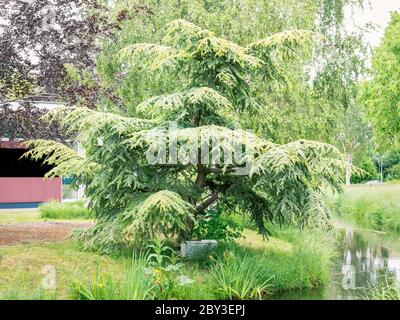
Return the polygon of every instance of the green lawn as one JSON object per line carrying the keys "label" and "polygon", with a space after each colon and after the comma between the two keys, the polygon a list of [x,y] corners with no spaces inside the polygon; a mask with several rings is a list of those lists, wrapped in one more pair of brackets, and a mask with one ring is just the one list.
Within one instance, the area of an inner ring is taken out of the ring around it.
{"label": "green lawn", "polygon": [[49,218],[42,218],[39,210],[35,209],[33,210],[20,210],[22,211],[16,210],[14,211],[0,210],[0,224],[9,224],[20,223],[39,222],[50,221],[67,222],[80,222],[83,220],[89,220],[83,217],[65,218],[61,219]]}
{"label": "green lawn", "polygon": [[19,223],[26,222],[43,221],[41,220],[39,211],[37,209],[29,210],[10,210],[8,211],[4,209],[0,210],[0,224],[4,224]]}
{"label": "green lawn", "polygon": [[[75,244],[70,241],[61,243],[23,244],[8,246],[4,246],[0,247],[0,295],[1,299],[32,299],[36,298],[63,299],[67,299],[71,297],[70,291],[72,284],[76,279],[89,280],[93,275],[97,267],[118,276],[121,272],[122,265],[119,260],[99,255],[94,253],[82,252]],[[44,276],[42,272],[44,267],[50,265],[56,269],[56,291],[41,292],[41,283]]]}

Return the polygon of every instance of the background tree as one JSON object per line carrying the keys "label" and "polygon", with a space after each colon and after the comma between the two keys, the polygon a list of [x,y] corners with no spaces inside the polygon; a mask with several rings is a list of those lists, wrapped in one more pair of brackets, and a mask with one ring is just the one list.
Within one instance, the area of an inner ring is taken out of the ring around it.
{"label": "background tree", "polygon": [[[271,141],[282,143],[301,138],[318,139],[335,144],[337,117],[347,106],[349,95],[354,93],[353,83],[363,60],[355,52],[363,52],[358,33],[347,35],[344,31],[344,7],[351,4],[360,5],[361,0],[336,0],[268,1],[241,0],[237,1],[184,1],[170,0],[162,1],[146,0],[139,3],[122,0],[114,1],[115,5],[109,5],[107,1],[85,0],[66,1],[62,0],[42,1],[6,0],[2,9],[7,22],[2,27],[1,37],[3,42],[13,44],[0,50],[0,54],[5,60],[11,59],[4,79],[9,79],[12,74],[35,83],[34,91],[50,93],[65,104],[86,106],[136,116],[135,108],[142,100],[154,95],[160,94],[180,85],[171,79],[160,79],[156,83],[144,73],[140,65],[126,77],[123,69],[115,54],[128,43],[160,41],[160,31],[166,22],[178,18],[189,19],[241,44],[245,44],[287,29],[305,29],[321,32],[326,39],[317,49],[298,51],[296,62],[288,61],[284,67],[292,71],[286,77],[286,85],[278,85],[273,82],[261,82],[260,88],[253,88],[255,96],[266,109],[263,117],[247,120]],[[52,11],[53,9],[57,28],[43,28],[43,18]],[[95,66],[96,55],[99,51],[100,45],[102,49]],[[25,91],[25,96],[30,96],[34,92]],[[311,61],[319,62],[310,68]]]}
{"label": "background tree", "polygon": [[[373,147],[372,141],[372,130],[369,125],[365,121],[362,109],[353,99],[352,103],[341,115],[338,120],[338,129],[337,144],[339,148],[346,156],[347,163],[346,168],[345,181],[346,187],[350,187],[351,179],[353,172],[353,163],[355,159],[358,164],[360,164],[367,166],[373,165],[372,160],[366,161],[365,156],[369,154]],[[370,170],[364,174],[374,173],[373,169],[369,167],[365,168]],[[362,171],[356,174],[362,176]]]}
{"label": "background tree", "polygon": [[350,1],[337,0],[333,1],[318,1],[313,21],[310,25],[309,29],[321,34],[323,38],[319,45],[297,53],[295,61],[290,61],[284,66],[291,72],[286,77],[286,84],[278,87],[274,84],[265,85],[257,92],[267,109],[268,119],[255,119],[255,123],[268,138],[279,143],[284,143],[294,139],[304,138],[320,140],[341,147],[337,139],[342,127],[340,122],[349,107],[353,106],[357,93],[357,86],[360,78],[365,74],[369,51],[363,36],[364,30],[347,31],[344,13],[346,7],[354,6],[357,10],[361,10],[363,1]]}
{"label": "background tree", "polygon": [[399,144],[400,138],[400,35],[400,13],[392,13],[390,22],[386,29],[383,39],[379,47],[375,50],[372,62],[371,73],[372,78],[363,84],[363,91],[360,100],[365,106],[368,119],[372,124],[377,141],[381,148],[391,149]]}
{"label": "background tree", "polygon": [[[0,29],[0,79],[6,83],[13,77],[26,81],[30,81],[35,87],[35,92],[44,93],[55,95],[60,92],[62,83],[66,75],[65,64],[71,64],[80,69],[94,69],[95,55],[99,49],[95,39],[102,36],[109,36],[114,26],[107,24],[104,7],[99,4],[97,0],[4,0],[0,8],[0,13],[3,19]],[[29,96],[33,92],[28,92],[24,96]]]}
{"label": "background tree", "polygon": [[[278,62],[291,57],[284,52],[289,52],[310,41],[312,34],[306,31],[294,30],[281,33],[242,46],[217,36],[212,32],[180,19],[168,24],[161,44],[142,43],[129,45],[118,53],[121,61],[131,69],[140,63],[145,71],[154,78],[164,73],[172,75],[181,86],[179,90],[148,98],[139,104],[135,110],[142,118],[132,118],[80,108],[63,108],[52,113],[50,117],[65,128],[79,132],[78,139],[88,152],[87,160],[74,155],[73,151],[54,142],[38,141],[30,143],[36,147],[29,154],[35,158],[40,158],[47,154],[49,163],[57,166],[48,175],[72,173],[86,185],[86,192],[97,221],[96,227],[86,234],[87,244],[106,248],[132,241],[143,241],[161,233],[169,237],[176,235],[191,240],[194,225],[213,207],[223,208],[227,213],[237,212],[250,215],[263,235],[269,234],[264,222],[293,223],[302,226],[312,217],[327,218],[321,204],[323,192],[329,187],[340,188],[340,173],[343,163],[340,153],[332,146],[312,141],[302,140],[283,145],[275,144],[256,135],[237,128],[241,119],[264,112],[253,96],[252,88],[259,80],[272,81],[283,78]],[[232,162],[222,160],[234,157],[238,145],[237,134],[241,137],[239,148],[242,157]],[[174,141],[177,147],[176,153],[165,146]],[[248,166],[250,171],[243,175],[235,174]],[[210,156],[216,153],[218,161],[213,162]],[[149,161],[149,156],[155,156],[157,161]],[[166,161],[176,156],[178,161]],[[176,127],[167,126],[173,121]]]}
{"label": "background tree", "polygon": [[[99,44],[94,40],[103,37],[111,37],[113,29],[118,28],[118,24],[107,24],[105,7],[96,0],[2,0],[0,8],[0,117],[2,125],[0,129],[0,136],[10,138],[50,138],[59,141],[65,138],[54,126],[50,128],[38,119],[46,112],[36,107],[36,101],[61,101],[65,104],[75,104],[79,101],[85,101],[85,105],[93,108],[96,104],[99,94],[99,87],[94,80],[90,82],[70,77],[66,65],[73,66],[85,75],[85,69],[93,73],[95,66],[95,56],[99,49]],[[24,102],[18,106],[19,101]]]}
{"label": "background tree", "polygon": [[[101,48],[101,40],[110,39],[111,43],[115,40],[114,33],[118,31],[125,20],[131,20],[151,14],[151,9],[143,5],[131,3],[129,16],[122,11],[114,19],[109,19],[108,1],[96,0],[2,0],[0,7],[0,14],[2,18],[0,22],[0,117],[2,124],[0,136],[12,139],[16,137],[28,138],[50,138],[62,142],[66,137],[60,134],[56,127],[49,127],[39,119],[45,112],[36,106],[38,101],[58,101],[65,105],[79,105],[96,109],[105,101],[111,105],[119,112],[125,112],[126,108],[124,102],[115,92],[118,87],[118,81],[108,86],[101,85],[100,76],[96,71],[96,58]],[[22,101],[21,105],[15,107]]]}
{"label": "background tree", "polygon": [[[149,0],[141,1],[142,6],[148,10],[138,11],[137,4],[131,1],[118,0],[110,10],[111,23],[123,17],[135,17],[121,22],[121,29],[115,32],[115,41],[103,40],[103,49],[97,60],[97,70],[102,80],[102,86],[115,88],[115,93],[122,101],[128,115],[136,116],[136,106],[145,99],[168,91],[174,88],[179,88],[181,84],[170,77],[163,78],[159,77],[159,81],[154,82],[151,76],[147,75],[140,64],[134,65],[126,77],[124,68],[117,57],[117,53],[128,44],[147,42],[161,42],[161,31],[166,23],[175,19],[186,19],[203,26],[241,45],[269,36],[274,33],[290,29],[312,29],[319,0],[302,0],[300,5],[295,1],[260,1],[248,0],[232,1],[228,0],[216,1],[185,1],[171,0],[159,1]],[[103,99],[103,108],[116,111],[114,103],[107,103],[108,99]]]}

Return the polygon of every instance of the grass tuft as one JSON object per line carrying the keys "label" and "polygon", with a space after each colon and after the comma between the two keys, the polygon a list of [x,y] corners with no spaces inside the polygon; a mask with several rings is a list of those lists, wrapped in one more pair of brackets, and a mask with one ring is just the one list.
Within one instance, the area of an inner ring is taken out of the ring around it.
{"label": "grass tuft", "polygon": [[88,285],[80,281],[74,281],[73,286],[72,293],[75,299],[82,300],[143,300],[151,298],[153,285],[152,280],[145,272],[146,268],[146,261],[145,257],[141,255],[137,256],[134,255],[129,263],[125,263],[122,279],[118,280],[113,277],[109,274],[104,274],[97,269],[93,278]]}
{"label": "grass tuft", "polygon": [[400,233],[400,185],[392,184],[374,186],[362,185],[353,186],[342,195],[336,198],[332,202],[332,206],[338,216],[344,220],[355,224],[360,227],[383,231],[391,231]]}
{"label": "grass tuft", "polygon": [[400,300],[400,283],[395,279],[389,279],[387,278],[383,283],[377,286],[372,288],[369,293],[367,298],[371,300]]}
{"label": "grass tuft", "polygon": [[51,202],[45,203],[39,206],[40,217],[43,219],[87,219],[89,216],[89,210],[84,206],[83,202],[68,202],[64,203],[58,202]]}
{"label": "grass tuft", "polygon": [[271,278],[265,271],[263,267],[264,261],[258,257],[251,257],[244,251],[235,250],[235,251],[227,251],[217,264],[212,268],[211,275],[212,278],[215,282],[216,287],[215,291],[224,299],[236,300],[237,299],[262,299],[268,292]]}

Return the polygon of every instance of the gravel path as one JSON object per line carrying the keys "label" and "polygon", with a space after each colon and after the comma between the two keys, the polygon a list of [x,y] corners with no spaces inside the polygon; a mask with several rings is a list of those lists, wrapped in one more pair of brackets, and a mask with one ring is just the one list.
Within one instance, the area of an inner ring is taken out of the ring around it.
{"label": "gravel path", "polygon": [[0,245],[7,245],[25,242],[39,241],[50,242],[63,241],[68,237],[73,229],[90,228],[94,223],[85,221],[86,222],[40,222],[26,223],[4,224],[0,224]]}

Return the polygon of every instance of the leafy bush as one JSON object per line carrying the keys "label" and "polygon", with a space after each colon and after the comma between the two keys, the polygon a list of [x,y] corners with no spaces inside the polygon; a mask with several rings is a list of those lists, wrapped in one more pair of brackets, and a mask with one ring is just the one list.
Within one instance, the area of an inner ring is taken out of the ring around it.
{"label": "leafy bush", "polygon": [[174,288],[179,285],[183,286],[192,283],[192,280],[185,276],[178,277],[177,272],[182,268],[182,263],[178,263],[176,254],[171,248],[165,245],[163,241],[159,239],[155,239],[152,244],[147,247],[151,250],[147,258],[148,267],[146,269],[146,273],[151,274],[155,285],[154,288],[155,299],[160,299],[164,300],[172,297],[171,294]]}
{"label": "leafy bush", "polygon": [[83,202],[68,202],[64,203],[58,202],[49,202],[40,205],[39,210],[41,218],[46,219],[70,219],[89,218],[89,210],[84,206]]}
{"label": "leafy bush", "polygon": [[238,251],[227,251],[216,265],[212,268],[211,273],[216,285],[217,285],[216,291],[223,299],[262,299],[266,294],[269,287],[269,283],[271,279],[265,271],[263,267],[264,260],[257,257],[252,257],[245,253],[238,253]]}
{"label": "leafy bush", "polygon": [[83,300],[113,300],[117,299],[117,285],[115,284],[113,279],[109,276],[106,277],[98,271],[94,275],[93,280],[87,285],[77,281],[73,285],[73,294],[76,299]]}
{"label": "leafy bush", "polygon": [[385,181],[390,180],[397,179],[391,175],[396,174],[396,168],[392,169],[394,167],[396,167],[396,165],[400,164],[400,151],[395,149],[393,149],[388,151],[383,154],[378,154],[373,157],[373,161],[374,161],[376,167],[379,168],[382,166],[382,169],[383,177]]}
{"label": "leafy bush", "polygon": [[228,241],[234,241],[240,237],[244,229],[242,221],[233,216],[229,216],[225,215],[221,209],[217,210],[212,210],[208,211],[204,218],[200,220],[194,230],[194,237],[198,239],[210,239]]}
{"label": "leafy bush", "polygon": [[375,165],[372,160],[371,158],[365,158],[359,163],[354,164],[361,169],[363,170],[363,172],[358,174],[354,174],[351,178],[351,183],[358,184],[356,183],[361,183],[366,181],[373,180],[377,179],[379,175]]}
{"label": "leafy bush", "polygon": [[389,169],[388,170],[388,175],[387,179],[392,180],[399,180],[400,178],[400,163],[397,164],[393,166]]}

